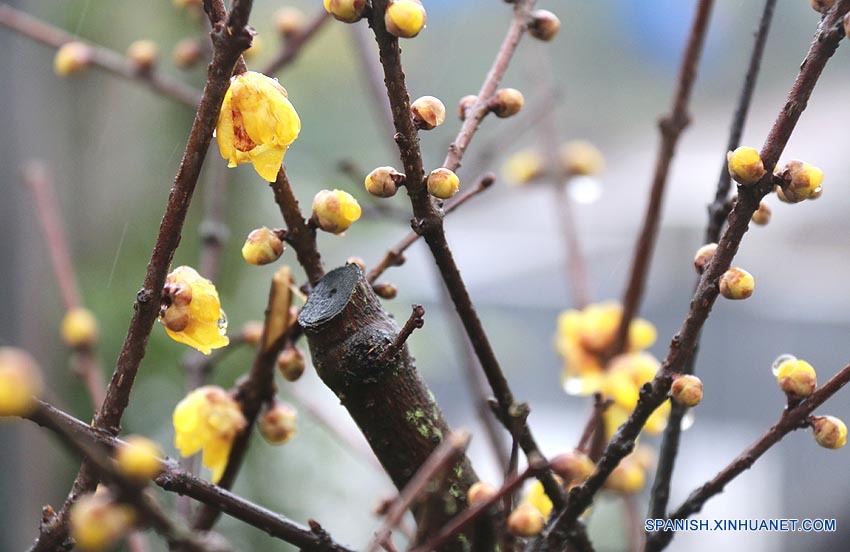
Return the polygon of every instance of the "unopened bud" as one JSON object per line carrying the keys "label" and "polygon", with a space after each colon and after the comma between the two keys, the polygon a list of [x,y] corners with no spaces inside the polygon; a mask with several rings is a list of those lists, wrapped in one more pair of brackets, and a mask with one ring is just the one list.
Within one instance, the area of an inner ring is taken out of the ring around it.
{"label": "unopened bud", "polygon": [[817,12],[823,14],[831,8],[836,0],[810,0],[810,4],[813,9]]}
{"label": "unopened bud", "polygon": [[694,259],[694,266],[698,274],[702,274],[706,267],[713,257],[717,248],[717,243],[709,243],[699,248],[696,253]]}
{"label": "unopened bud", "polygon": [[671,395],[674,400],[680,404],[687,407],[693,407],[699,404],[703,397],[703,383],[698,377],[691,375],[677,375],[674,380],[671,387]]}
{"label": "unopened bud", "polygon": [[361,19],[366,4],[366,0],[323,0],[325,9],[329,13],[337,20],[348,23],[354,23]]}
{"label": "unopened bud", "polygon": [[63,45],[58,49],[54,59],[54,70],[57,75],[63,77],[79,74],[89,67],[92,61],[93,53],[91,48],[87,45],[81,42],[73,41]]}
{"label": "unopened bud", "polygon": [[188,38],[184,38],[176,44],[172,52],[173,61],[178,68],[183,69],[188,69],[195,66],[201,60],[202,50],[196,39]]}
{"label": "unopened bud", "polygon": [[282,376],[288,381],[292,382],[296,381],[301,377],[305,370],[306,366],[305,356],[300,349],[294,346],[287,346],[279,355],[277,361],[278,368]]}
{"label": "unopened bud", "polygon": [[254,230],[249,234],[242,248],[242,255],[246,262],[253,265],[265,265],[273,262],[280,258],[284,250],[284,246],[283,242],[277,233],[266,227],[262,227]]}
{"label": "unopened bud", "polygon": [[108,493],[99,493],[84,496],[71,506],[69,519],[71,534],[77,546],[86,551],[97,552],[114,547],[127,533],[132,528],[136,518],[135,511],[127,505],[116,503]]}
{"label": "unopened bud", "polygon": [[340,190],[321,190],[314,198],[312,219],[317,226],[328,233],[339,234],[347,230],[361,215],[361,209],[355,198],[348,193]]}
{"label": "unopened bud", "polygon": [[524,98],[521,92],[512,88],[498,89],[493,99],[491,105],[491,110],[497,117],[504,118],[510,117],[520,112],[524,105]]}
{"label": "unopened bud", "polygon": [[43,384],[40,367],[29,353],[23,350],[11,347],[0,347],[0,417],[7,416],[25,416],[33,412],[37,406],[34,397],[41,395],[43,388]]}
{"label": "unopened bud", "polygon": [[244,324],[240,334],[243,341],[248,345],[255,346],[260,342],[264,330],[264,326],[263,322],[257,321],[249,321]]}
{"label": "unopened bud", "polygon": [[751,147],[742,146],[734,150],[727,153],[728,172],[735,181],[743,185],[752,185],[761,179],[766,173],[766,171],[758,151]]}
{"label": "unopened bud", "polygon": [[763,226],[768,224],[771,218],[772,212],[769,206],[764,202],[760,202],[759,207],[752,215],[752,219],[753,223],[758,225]]}
{"label": "unopened bud", "polygon": [[93,347],[97,342],[99,335],[99,329],[97,320],[91,311],[82,307],[76,307],[66,312],[61,324],[60,332],[62,339],[66,346],[73,348]]}
{"label": "unopened bud", "polygon": [[150,40],[137,40],[130,44],[127,50],[127,56],[133,63],[138,70],[144,72],[150,71],[155,65],[158,59],[159,53],[159,49],[156,43]]}
{"label": "unopened bud", "polygon": [[540,533],[545,525],[545,519],[542,513],[536,508],[529,504],[520,504],[508,517],[507,522],[508,528],[512,535],[523,537],[531,537]]}
{"label": "unopened bud", "polygon": [[285,6],[276,11],[274,15],[274,24],[276,29],[283,37],[288,39],[300,33],[304,27],[305,21],[305,15],[303,11],[293,6]]}
{"label": "unopened bud", "polygon": [[458,104],[458,116],[461,121],[465,121],[467,111],[478,101],[478,97],[475,95],[469,95],[462,97]]}
{"label": "unopened bud", "polygon": [[117,448],[115,456],[119,471],[126,477],[134,481],[143,482],[155,477],[163,470],[159,459],[163,454],[161,448],[153,441],[140,435],[130,435]]}
{"label": "unopened bud", "polygon": [[261,416],[258,422],[258,426],[261,434],[270,444],[277,445],[284,444],[293,438],[297,432],[297,412],[295,408],[290,405],[275,400],[274,402]]}
{"label": "unopened bud", "polygon": [[425,9],[420,0],[391,0],[386,9],[384,21],[388,32],[396,37],[407,38],[412,38],[418,35],[425,26],[427,17]]}
{"label": "unopened bud", "polygon": [[639,463],[631,459],[624,459],[610,474],[604,484],[605,488],[613,492],[623,494],[634,494],[639,492],[644,488],[646,477],[644,469]]}
{"label": "unopened bud", "polygon": [[782,195],[788,202],[795,203],[807,199],[812,199],[818,197],[822,191],[822,185],[824,178],[823,172],[818,168],[806,163],[794,160],[786,164],[780,175],[783,179],[785,183],[782,187]]}
{"label": "unopened bud", "polygon": [[384,282],[374,284],[373,289],[378,296],[384,299],[389,300],[395,299],[398,293],[398,289],[395,284]]}
{"label": "unopened bud", "polygon": [[467,500],[470,507],[475,506],[488,500],[497,494],[498,490],[494,486],[489,483],[481,481],[477,481],[468,488],[467,495]]}
{"label": "unopened bud", "polygon": [[528,31],[531,36],[543,41],[550,41],[557,35],[561,27],[561,23],[558,17],[553,13],[547,10],[542,9],[538,9],[533,11],[529,14]]}
{"label": "unopened bud", "polygon": [[754,278],[750,273],[742,269],[736,267],[732,267],[721,276],[719,284],[720,292],[725,298],[735,300],[745,299],[751,296],[754,290]]}
{"label": "unopened bud", "polygon": [[550,460],[550,466],[554,473],[561,477],[566,483],[577,482],[582,482],[588,478],[595,470],[595,466],[592,460],[585,454],[579,451],[575,451],[558,455]]}
{"label": "unopened bud", "polygon": [[565,173],[570,176],[585,175],[589,176],[597,174],[604,169],[604,158],[599,149],[589,142],[581,140],[578,140],[565,143],[561,148],[559,155],[562,168]]}
{"label": "unopened bud", "polygon": [[440,199],[448,199],[452,197],[458,192],[460,184],[458,176],[452,171],[446,168],[439,168],[432,171],[429,175],[427,181],[427,187],[428,191],[431,195]]}
{"label": "unopened bud", "polygon": [[812,425],[815,439],[819,445],[826,448],[835,449],[841,448],[846,444],[847,438],[847,427],[843,421],[833,416],[814,416],[810,418]]}
{"label": "unopened bud", "polygon": [[386,198],[394,196],[397,192],[398,188],[404,181],[405,175],[396,171],[393,167],[385,166],[376,168],[367,175],[365,179],[365,185],[366,189],[371,195],[382,198]]}
{"label": "unopened bud", "polygon": [[411,104],[411,113],[413,117],[414,124],[421,130],[431,130],[439,126],[445,121],[446,111],[444,103],[434,96],[424,96],[419,98]]}
{"label": "unopened bud", "polygon": [[776,368],[776,376],[780,387],[790,400],[798,400],[810,396],[817,387],[817,378],[816,371],[808,362],[791,357]]}

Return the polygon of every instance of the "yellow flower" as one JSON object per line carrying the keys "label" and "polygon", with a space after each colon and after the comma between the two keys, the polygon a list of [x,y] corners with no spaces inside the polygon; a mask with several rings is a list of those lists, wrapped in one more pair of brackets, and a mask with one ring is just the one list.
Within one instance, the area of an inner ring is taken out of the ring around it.
{"label": "yellow flower", "polygon": [[247,423],[238,403],[223,389],[213,386],[203,386],[189,393],[176,407],[173,414],[173,424],[175,431],[175,445],[182,456],[190,456],[203,449],[203,464],[212,471],[212,482],[217,483],[224,473],[234,440],[245,427]]}
{"label": "yellow flower", "polygon": [[601,172],[604,168],[604,157],[598,148],[589,142],[581,140],[577,140],[563,144],[560,149],[559,153],[560,161],[563,171],[570,175],[593,175]]}
{"label": "yellow flower", "polygon": [[226,316],[221,307],[216,287],[191,267],[182,266],[177,268],[168,275],[164,289],[160,314],[160,320],[165,326],[167,334],[174,340],[192,347],[206,354],[210,354],[211,350],[227,346],[229,341],[225,334],[227,326]]}
{"label": "yellow flower", "polygon": [[160,459],[162,455],[161,449],[154,441],[138,435],[131,435],[125,439],[123,444],[118,447],[115,456],[118,467],[122,474],[135,481],[144,481],[156,477],[162,470]]}
{"label": "yellow flower", "polygon": [[27,416],[38,406],[33,397],[40,395],[43,385],[39,366],[29,353],[20,349],[9,347],[0,347],[0,416]]}
{"label": "yellow flower", "polygon": [[91,551],[100,551],[114,547],[126,534],[134,524],[136,519],[135,511],[127,505],[117,503],[105,492],[83,496],[70,508],[70,522],[71,534],[75,541],[77,546],[84,550]]}
{"label": "yellow flower", "polygon": [[542,176],[544,172],[544,161],[541,154],[533,150],[522,150],[510,156],[505,162],[502,167],[502,172],[506,179],[515,184],[526,184]]}
{"label": "yellow flower", "polygon": [[261,177],[270,182],[275,180],[287,149],[300,134],[301,122],[294,108],[288,99],[286,90],[275,80],[259,73],[251,71],[232,77],[230,86],[224,98],[216,130],[216,137],[222,157],[228,160],[228,167],[250,162]]}
{"label": "yellow flower", "polygon": [[553,508],[553,504],[548,496],[547,496],[542,484],[540,481],[535,480],[527,489],[522,499],[522,503],[530,505],[536,509],[545,518],[547,519]]}
{"label": "yellow flower", "polygon": [[322,230],[335,234],[340,234],[349,228],[353,222],[357,221],[361,215],[361,209],[355,198],[345,191],[336,190],[322,190],[315,195],[313,203],[313,215],[312,219]]}
{"label": "yellow flower", "polygon": [[646,480],[645,468],[633,455],[629,455],[621,461],[619,465],[614,469],[606,480],[604,486],[610,491],[622,494],[634,494],[640,492],[644,487]]}
{"label": "yellow flower", "polygon": [[76,307],[67,311],[62,321],[60,331],[63,342],[69,347],[73,348],[91,346],[97,342],[99,331],[97,319],[91,311],[82,307]]}

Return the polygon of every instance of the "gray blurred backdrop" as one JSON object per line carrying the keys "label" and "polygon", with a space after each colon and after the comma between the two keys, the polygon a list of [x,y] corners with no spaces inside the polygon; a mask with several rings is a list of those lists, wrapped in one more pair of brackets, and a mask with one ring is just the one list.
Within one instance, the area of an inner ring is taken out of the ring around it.
{"label": "gray blurred backdrop", "polygon": [[[32,157],[46,158],[52,168],[85,300],[101,320],[105,369],[112,373],[193,113],[141,87],[92,69],[82,78],[60,80],[52,73],[53,50],[0,29],[0,126],[0,234],[0,343],[26,347],[42,362],[59,403],[86,421],[92,416],[82,386],[69,375],[67,355],[57,336],[63,310],[29,196],[18,181],[19,164]],[[757,293],[745,302],[719,301],[707,325],[697,367],[707,393],[687,434],[673,482],[673,505],[722,467],[777,419],[784,401],[769,370],[772,359],[787,352],[811,361],[823,382],[850,360],[850,238],[847,135],[850,118],[850,48],[845,43],[827,67],[783,157],[804,159],[825,170],[825,194],[819,201],[787,206],[770,197],[774,221],[748,233],[735,263],[756,275]],[[675,0],[545,1],[540,5],[559,14],[564,28],[551,45],[525,40],[503,84],[524,90],[529,114],[544,93],[540,71],[549,64],[560,97],[552,116],[562,139],[591,139],[608,159],[599,201],[575,209],[597,300],[620,297],[647,193],[657,145],[656,118],[667,110],[694,2]],[[569,306],[562,247],[547,187],[513,188],[501,181],[448,219],[447,227],[455,255],[517,396],[532,403],[531,422],[548,455],[572,448],[586,416],[588,401],[563,394],[552,340],[557,312]],[[671,173],[660,235],[642,313],[659,327],[659,340],[651,351],[661,358],[686,312],[694,279],[690,258],[701,240],[732,113],[762,2],[717,1],[692,105],[693,124],[684,134]],[[370,205],[362,185],[337,171],[338,161],[351,160],[363,174],[375,166],[399,164],[364,81],[350,26],[331,21],[280,78],[303,121],[303,132],[287,156],[287,166],[302,206],[322,187],[343,187]],[[706,533],[678,535],[670,550],[839,550],[850,534],[848,450],[826,451],[804,430],[789,436],[705,508],[704,518],[838,518],[837,534]],[[370,509],[393,490],[387,478],[337,443],[304,413],[297,439],[279,448],[255,438],[235,491],[302,522],[314,516],[336,537],[358,548],[366,544],[377,522]],[[510,19],[510,8],[492,0],[426,0],[428,27],[418,38],[402,43],[411,95],[438,95],[450,109],[446,125],[421,136],[427,167],[437,167],[460,124],[453,115],[457,99],[478,89]],[[461,371],[463,355],[426,249],[417,243],[404,267],[386,273],[401,291],[386,307],[402,319],[413,301],[425,304],[427,325],[409,343],[451,424],[473,429],[472,456],[482,477],[499,477],[474,416]],[[25,422],[0,423],[0,550],[22,550],[34,538],[42,504],[62,502],[79,464],[52,437]],[[198,25],[168,1],[40,0],[11,3],[82,37],[121,51],[133,40],[150,37],[162,45],[164,70],[201,86],[204,68],[180,74],[167,55],[179,38],[198,34]],[[273,267],[248,267],[238,253],[245,235],[256,226],[282,224],[270,192],[247,165],[235,170],[228,197],[230,234],[218,287],[233,329],[261,316]],[[780,0],[743,143],[759,147],[782,104],[819,19],[806,0]],[[150,435],[174,454],[170,413],[185,391],[179,362],[185,350],[156,326],[124,422],[125,431]],[[343,238],[321,234],[320,247],[329,267],[357,254],[371,264],[407,230],[405,196],[386,201],[404,212],[394,219],[368,212]],[[508,154],[541,141],[521,113],[514,121],[486,120],[460,177],[469,185],[483,169],[497,169]],[[623,503],[602,496],[589,525],[600,550],[624,550]],[[297,5],[309,14],[322,7],[319,0],[256,0],[253,19],[265,49],[250,65],[260,68],[279,48],[270,17],[281,5]],[[221,160],[214,145],[174,264],[196,264],[203,188]],[[239,549],[288,551],[288,547],[225,517],[218,526]],[[358,432],[331,394],[310,371],[296,385],[350,432]],[[240,350],[215,370],[212,381],[227,387],[249,366],[250,352]],[[846,392],[819,411],[850,418]],[[281,261],[296,264],[290,250]]]}

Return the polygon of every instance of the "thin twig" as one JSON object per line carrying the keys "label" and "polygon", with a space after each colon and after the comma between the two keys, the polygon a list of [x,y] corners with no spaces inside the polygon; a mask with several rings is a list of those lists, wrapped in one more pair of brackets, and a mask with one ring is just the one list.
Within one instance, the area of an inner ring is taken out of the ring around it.
{"label": "thin twig", "polygon": [[279,53],[266,67],[262,72],[267,75],[272,75],[280,71],[294,61],[304,47],[330,18],[330,14],[325,9],[319,9],[303,29],[296,35],[291,38],[286,40],[283,47]]}
{"label": "thin twig", "polygon": [[396,527],[407,510],[426,492],[428,485],[432,480],[451,466],[456,458],[464,452],[470,440],[470,436],[468,432],[461,430],[456,430],[445,438],[418,470],[403,489],[390,507],[380,528],[376,531],[374,539],[366,548],[366,552],[375,552],[382,543],[389,541],[392,530]]}
{"label": "thin twig", "polygon": [[395,357],[403,347],[406,341],[415,330],[423,327],[425,310],[421,305],[415,304],[412,307],[412,311],[410,316],[394,339],[383,351],[378,358],[377,362],[385,362]]}
{"label": "thin twig", "polygon": [[696,10],[685,52],[681,64],[677,86],[670,114],[662,118],[659,123],[661,142],[656,161],[656,165],[651,187],[650,196],[637,242],[634,249],[628,283],[623,298],[623,311],[614,341],[609,352],[609,357],[616,356],[626,349],[630,324],[639,309],[660,225],[663,200],[669,172],[681,132],[690,124],[689,103],[713,7],[714,0],[700,0]]}
{"label": "thin twig", "polygon": [[[599,432],[604,412],[613,403],[613,399],[603,399],[602,393],[595,393],[593,399],[593,408],[577,445],[575,449],[585,454],[589,454],[594,436]],[[601,427],[604,431],[604,424]]]}
{"label": "thin twig", "polygon": [[[752,99],[775,6],[777,0],[766,0],[757,32],[746,75],[734,115],[727,146],[723,154],[722,165],[716,188],[715,200],[708,208],[709,216],[704,243],[713,243],[719,240],[725,219],[729,212],[727,200],[731,183],[727,165],[726,152],[733,150],[739,146],[744,126]],[[649,518],[658,519],[665,515],[669,497],[670,483],[678,450],[683,419],[687,408],[674,401],[661,444],[655,478],[650,497]],[[682,373],[693,374],[698,352],[698,340],[694,352],[683,368]]]}
{"label": "thin twig", "polygon": [[[123,55],[104,47],[86,42],[91,52],[91,63],[111,73],[127,79],[141,82],[160,94],[193,109],[197,107],[201,99],[201,94],[192,87],[154,69],[150,70],[140,71],[134,63]],[[0,26],[6,27],[45,45],[57,49],[69,42],[80,41],[77,37],[21,11],[15,9],[6,4],[0,4]]]}
{"label": "thin twig", "polygon": [[282,165],[275,182],[270,183],[276,202],[287,225],[287,231],[286,240],[294,249],[299,262],[305,271],[311,286],[315,286],[324,274],[321,257],[316,244],[316,229],[304,218],[287,176],[285,168]]}
{"label": "thin twig", "polygon": [[637,437],[649,417],[667,398],[674,374],[679,373],[691,355],[701,330],[719,293],[717,281],[730,266],[753,214],[758,208],[761,199],[774,188],[772,171],[787,143],[829,58],[834,54],[844,36],[841,20],[850,9],[850,0],[839,0],[821,22],[783,108],[780,112],[767,138],[760,154],[767,172],[759,182],[749,187],[739,187],[738,200],[729,216],[728,226],[719,242],[715,255],[703,274],[683,325],[673,339],[666,359],[653,381],[642,388],[637,406],[606,447],[594,473],[584,484],[571,490],[567,507],[556,511],[535,551],[554,550],[558,542],[563,542],[564,534],[589,505],[609,475],[624,457],[632,451]]}

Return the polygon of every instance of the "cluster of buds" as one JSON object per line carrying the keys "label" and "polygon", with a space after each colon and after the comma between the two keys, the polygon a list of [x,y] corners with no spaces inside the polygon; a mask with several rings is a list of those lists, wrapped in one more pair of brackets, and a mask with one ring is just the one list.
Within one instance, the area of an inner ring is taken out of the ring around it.
{"label": "cluster of buds", "polygon": [[355,198],[345,191],[335,190],[321,190],[315,196],[313,201],[311,223],[324,231],[335,234],[340,234],[346,231],[361,215],[361,208]]}
{"label": "cluster of buds", "polygon": [[297,432],[297,411],[293,406],[279,401],[275,399],[266,409],[261,415],[258,421],[258,427],[261,434],[267,442],[273,445],[280,445],[289,441],[294,438]]}
{"label": "cluster of buds", "polygon": [[[524,96],[520,91],[513,88],[505,88],[497,90],[489,101],[488,106],[488,111],[494,113],[497,117],[504,118],[510,117],[520,112],[524,105]],[[469,109],[480,99],[474,95],[468,95],[461,98],[458,104],[458,117],[462,122],[466,119]]]}
{"label": "cluster of buds", "polygon": [[91,348],[97,343],[99,336],[99,329],[97,319],[91,311],[82,307],[76,307],[67,311],[61,323],[60,332],[61,337],[66,346],[73,349]]}
{"label": "cluster of buds", "polygon": [[127,56],[131,61],[137,70],[142,73],[146,73],[152,70],[158,61],[159,55],[159,48],[157,44],[150,40],[137,40],[130,44],[127,50]]}
{"label": "cluster of buds", "polygon": [[792,160],[776,171],[776,176],[782,180],[782,184],[777,186],[776,191],[780,200],[787,203],[797,203],[807,199],[817,199],[822,193],[822,185],[824,178],[824,173],[818,168],[802,161]]}
{"label": "cluster of buds", "polygon": [[405,178],[404,174],[389,166],[383,166],[375,169],[368,174],[365,179],[365,186],[367,191],[372,195],[381,198],[388,198],[393,196],[398,192],[398,187],[404,184]]}
{"label": "cluster of buds", "polygon": [[246,239],[241,251],[243,257],[248,264],[259,266],[269,264],[278,260],[284,251],[284,244],[282,240],[285,234],[282,230],[272,230],[266,227],[261,227],[250,232]]}
{"label": "cluster of buds", "polygon": [[446,110],[442,101],[433,96],[424,96],[419,98],[411,104],[410,108],[414,123],[419,130],[431,130],[441,125],[445,120],[446,114]]}
{"label": "cluster of buds", "polygon": [[693,375],[683,375],[681,374],[674,377],[670,393],[672,398],[681,405],[691,408],[699,404],[703,397],[703,383],[699,378]]}
{"label": "cluster of buds", "polygon": [[387,31],[394,36],[402,38],[412,38],[418,35],[425,26],[427,18],[426,11],[420,0],[391,0],[386,10],[384,19]]}
{"label": "cluster of buds", "polygon": [[427,187],[429,194],[440,199],[448,199],[452,197],[459,191],[460,183],[459,177],[451,170],[443,167],[431,171],[427,178]]}
{"label": "cluster of buds", "polygon": [[25,351],[17,348],[9,347],[0,347],[0,417],[13,416],[25,416],[33,412],[37,407],[36,397],[40,396],[43,390],[43,382],[40,368],[33,357]]}
{"label": "cluster of buds", "polygon": [[547,10],[542,9],[538,9],[532,11],[529,15],[527,26],[529,34],[535,38],[544,41],[551,41],[558,33],[561,27],[561,23],[558,17],[553,13]]}
{"label": "cluster of buds", "polygon": [[298,8],[291,6],[284,6],[275,12],[273,18],[275,28],[286,41],[300,34],[304,28],[306,17],[303,11]]}
{"label": "cluster of buds", "polygon": [[549,174],[557,178],[569,179],[580,176],[593,176],[603,171],[605,164],[604,156],[596,146],[586,140],[574,140],[562,144],[558,151],[557,167],[547,167],[547,162],[543,155],[536,151],[530,149],[522,150],[510,156],[503,166],[503,172],[507,180],[519,184],[526,184]]}
{"label": "cluster of buds", "polygon": [[167,333],[172,339],[190,346],[206,354],[210,354],[211,350],[226,346],[230,342],[226,335],[227,321],[215,286],[191,267],[182,266],[175,269],[167,276],[161,300],[159,319],[164,325]]}
{"label": "cluster of buds", "polygon": [[277,359],[277,366],[283,378],[291,382],[297,381],[303,374],[306,368],[306,363],[305,356],[299,348],[290,344],[280,353]]}
{"label": "cluster of buds", "polygon": [[135,510],[129,506],[115,501],[108,491],[100,491],[80,497],[78,501],[71,506],[69,519],[71,535],[79,548],[91,552],[97,552],[113,548],[123,539],[136,523],[137,517]]}
{"label": "cluster of buds", "polygon": [[732,267],[723,274],[719,281],[719,288],[721,295],[728,299],[735,300],[740,300],[748,298],[754,293],[754,277],[747,271],[737,267]]}
{"label": "cluster of buds", "polygon": [[79,74],[85,71],[92,63],[93,53],[92,48],[84,43],[76,41],[72,41],[61,46],[57,51],[54,58],[54,72],[61,77],[65,77]]}
{"label": "cluster of buds", "polygon": [[117,448],[115,452],[115,460],[119,471],[130,480],[142,483],[156,477],[162,470],[161,458],[163,453],[160,447],[153,441],[143,436],[131,435],[125,439]]}

